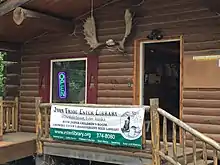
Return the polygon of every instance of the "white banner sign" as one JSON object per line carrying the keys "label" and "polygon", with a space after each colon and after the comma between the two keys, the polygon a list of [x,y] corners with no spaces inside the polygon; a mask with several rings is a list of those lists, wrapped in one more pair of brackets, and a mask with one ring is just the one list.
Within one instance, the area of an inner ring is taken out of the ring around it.
{"label": "white banner sign", "polygon": [[51,109],[50,132],[51,136],[56,139],[69,140],[95,143],[106,144],[121,146],[125,146],[138,148],[142,148],[142,131],[144,116],[145,111],[144,108],[112,108],[80,107],[76,107],[56,105],[52,105]]}

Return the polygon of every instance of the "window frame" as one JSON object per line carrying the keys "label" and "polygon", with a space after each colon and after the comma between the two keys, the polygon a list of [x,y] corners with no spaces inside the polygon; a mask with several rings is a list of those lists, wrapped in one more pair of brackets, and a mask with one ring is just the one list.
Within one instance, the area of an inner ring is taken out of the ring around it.
{"label": "window frame", "polygon": [[86,65],[85,72],[86,72],[85,77],[85,104],[87,104],[88,96],[88,58],[86,57],[81,57],[77,58],[68,58],[52,59],[50,61],[50,87],[49,91],[50,89],[49,94],[49,103],[52,103],[52,98],[53,86],[52,88],[53,84],[52,82],[53,78],[53,63],[56,62],[63,62],[68,61],[66,62],[75,61],[85,61]]}
{"label": "window frame", "polygon": [[71,54],[65,52],[61,55],[56,55],[52,54],[47,56],[48,57],[43,57],[40,59],[39,76],[38,83],[39,97],[41,97],[41,102],[45,103],[49,103],[50,101],[50,76],[51,60],[62,59],[70,59],[83,58],[87,58],[87,100],[86,98],[87,104],[97,104],[98,100],[98,70],[99,56],[95,54],[89,54],[85,55],[81,54],[75,54],[69,55]]}

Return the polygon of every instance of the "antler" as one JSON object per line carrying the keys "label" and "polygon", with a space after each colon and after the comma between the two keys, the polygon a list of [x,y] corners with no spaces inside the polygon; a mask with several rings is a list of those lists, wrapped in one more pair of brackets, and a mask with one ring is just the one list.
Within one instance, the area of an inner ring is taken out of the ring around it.
{"label": "antler", "polygon": [[97,41],[96,30],[95,21],[93,16],[92,16],[88,18],[87,17],[86,21],[83,26],[84,27],[84,31],[85,39],[87,42],[88,45],[89,43],[91,50],[92,48],[91,52],[92,51],[97,48],[101,45],[103,45]]}
{"label": "antler", "polygon": [[126,9],[125,14],[125,24],[126,28],[125,29],[125,34],[123,39],[121,40],[123,41],[119,41],[119,45],[123,52],[124,50],[124,44],[126,40],[126,38],[130,35],[132,28],[132,19],[133,21],[132,15],[129,9]]}

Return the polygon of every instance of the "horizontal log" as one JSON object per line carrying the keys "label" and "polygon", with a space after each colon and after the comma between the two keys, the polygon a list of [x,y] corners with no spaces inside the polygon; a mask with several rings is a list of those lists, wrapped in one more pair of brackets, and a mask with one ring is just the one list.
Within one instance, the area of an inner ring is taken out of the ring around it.
{"label": "horizontal log", "polygon": [[36,111],[35,108],[20,108],[20,111],[18,111],[22,114],[31,114],[36,115]]}
{"label": "horizontal log", "polygon": [[133,89],[127,84],[109,84],[99,83],[98,86],[98,90],[120,90],[127,91],[128,90],[129,91]]}
{"label": "horizontal log", "polygon": [[[196,146],[199,150],[199,148],[203,148],[203,143],[200,141],[196,141]],[[193,147],[193,142],[190,140],[186,140],[186,146],[189,147]],[[207,149],[212,150],[214,150],[212,149],[214,148],[209,145],[207,145]]]}
{"label": "horizontal log", "polygon": [[38,66],[34,66],[30,67],[23,67],[21,68],[21,72],[22,74],[27,73],[39,73],[39,66],[37,67]]}
{"label": "horizontal log", "polygon": [[[207,134],[205,133],[203,134],[210,138],[218,142],[220,142],[220,134]],[[187,140],[192,140],[192,135],[188,133],[186,133],[186,136]],[[198,141],[200,141],[199,138]],[[210,148],[211,148],[211,147],[210,146]]]}
{"label": "horizontal log", "polygon": [[35,102],[35,97],[25,96],[20,96],[19,100],[21,101],[19,102]]}
{"label": "horizontal log", "polygon": [[37,85],[31,85],[27,84],[27,85],[24,84],[20,86],[20,90],[23,91],[35,91],[39,90],[39,86]]}
{"label": "horizontal log", "polygon": [[119,54],[120,55],[114,55],[110,54],[112,55],[100,55],[99,58],[99,63],[112,62],[133,62],[133,55],[129,55],[123,56]]}
{"label": "horizontal log", "polygon": [[182,119],[183,119],[184,122],[189,123],[194,123],[203,124],[207,124],[220,125],[220,116],[202,116],[197,114],[193,115],[186,115],[184,114]]}
{"label": "horizontal log", "polygon": [[33,101],[32,103],[28,102],[21,102],[20,105],[21,108],[35,108],[35,103]]}
{"label": "horizontal log", "polygon": [[21,86],[24,85],[38,85],[39,81],[38,79],[21,79],[20,82]]}
{"label": "horizontal log", "polygon": [[40,65],[40,61],[23,61],[23,60],[22,58],[21,67],[28,67],[39,66]]}
{"label": "horizontal log", "polygon": [[183,106],[186,107],[196,107],[211,108],[218,108],[220,107],[220,103],[219,100],[212,100],[196,99],[183,99]]}
{"label": "horizontal log", "polygon": [[17,88],[21,88],[19,87],[21,86],[17,85],[6,84],[5,87],[7,89],[15,89],[16,90]]}
{"label": "horizontal log", "polygon": [[183,92],[183,98],[186,99],[205,99],[210,100],[208,99],[213,100],[220,100],[220,90],[217,89],[213,90],[209,89],[205,90],[197,89],[198,90],[194,89],[196,90],[187,90],[189,91],[185,90]]}
{"label": "horizontal log", "polygon": [[39,78],[39,75],[41,74],[37,73],[24,73],[21,75],[21,79],[28,79]]}
{"label": "horizontal log", "polygon": [[37,91],[20,91],[20,96],[27,96],[25,97],[29,96],[34,97],[39,97],[39,92]]}
{"label": "horizontal log", "polygon": [[116,97],[123,98],[132,98],[133,96],[133,92],[132,90],[128,91],[118,90],[98,90],[98,97],[111,97],[109,98],[113,97],[118,98]]}
{"label": "horizontal log", "polygon": [[133,68],[121,68],[119,69],[98,69],[98,75],[101,76],[132,76],[133,74]]}
{"label": "horizontal log", "polygon": [[127,68],[133,68],[134,63],[132,62],[116,62],[112,63],[110,62],[108,63],[99,63],[98,66],[99,69],[112,69]]}
{"label": "horizontal log", "polygon": [[183,115],[197,115],[212,116],[220,116],[220,108],[211,108],[195,107],[183,107]]}
{"label": "horizontal log", "polygon": [[0,51],[11,52],[16,52],[20,51],[21,47],[22,46],[18,43],[13,43],[0,41]]}
{"label": "horizontal log", "polygon": [[56,17],[44,14],[34,11],[26,9],[19,7],[17,7],[13,12],[13,19],[16,24],[19,25],[23,24],[23,22],[28,21],[29,21],[32,23],[37,23],[37,26],[39,26],[45,29],[49,30],[62,31],[66,31],[71,32],[73,29],[73,23],[70,21],[63,20],[59,18],[56,18]]}
{"label": "horizontal log", "polygon": [[208,50],[203,50],[189,51],[185,51],[184,54],[186,56],[200,56],[209,54],[210,55],[219,55],[220,50],[218,49],[206,49]]}
{"label": "horizontal log", "polygon": [[188,123],[187,123],[188,125],[202,133],[213,134],[220,134],[220,129],[219,125],[203,124]]}
{"label": "horizontal log", "polygon": [[99,104],[106,104],[121,105],[132,105],[133,98],[119,98],[105,97],[98,97],[97,102]]}
{"label": "horizontal log", "polygon": [[19,77],[20,75],[21,74],[10,73],[6,73],[6,77],[10,78],[11,77]]}
{"label": "horizontal log", "polygon": [[201,50],[199,51],[210,49],[219,49],[220,44],[220,40],[216,40],[212,41],[198,42],[192,43],[188,43],[184,44],[184,50],[187,51],[194,51]]}
{"label": "horizontal log", "polygon": [[23,126],[28,126],[35,127],[36,122],[35,121],[27,120],[21,120],[20,119],[19,124]]}
{"label": "horizontal log", "polygon": [[118,84],[126,84],[133,83],[133,76],[98,76],[98,83],[104,83],[109,84],[107,83]]}
{"label": "horizontal log", "polygon": [[45,48],[45,44],[43,45],[39,48],[36,47],[36,46],[28,51],[29,50],[25,50],[25,53],[31,55],[46,54],[51,53],[51,54],[55,53],[59,53],[63,52],[64,49],[66,53],[67,52],[79,52],[83,50],[84,49],[86,50],[88,47],[88,45],[86,45],[86,42],[79,41],[76,43],[74,43],[70,41],[68,42],[52,44],[48,44]]}
{"label": "horizontal log", "polygon": [[20,117],[20,119],[23,120],[28,120],[35,121],[35,119],[36,115],[32,114],[22,114],[21,112]]}
{"label": "horizontal log", "polygon": [[[200,42],[209,41],[220,40],[220,33],[218,32],[212,31],[208,31],[208,30],[205,32],[206,34],[204,37],[203,33],[198,33],[200,32],[193,34],[188,34],[184,35],[184,43],[191,43]],[[200,30],[204,29],[201,26]]]}
{"label": "horizontal log", "polygon": [[27,126],[20,125],[19,127],[21,132],[31,132],[29,133],[34,132],[36,131],[35,128],[36,127]]}

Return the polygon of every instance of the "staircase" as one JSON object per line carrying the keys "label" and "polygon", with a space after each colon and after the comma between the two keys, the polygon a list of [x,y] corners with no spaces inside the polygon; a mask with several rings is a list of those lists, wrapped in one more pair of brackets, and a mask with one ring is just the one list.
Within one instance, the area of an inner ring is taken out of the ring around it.
{"label": "staircase", "polygon": [[[206,136],[189,126],[185,123],[168,113],[164,110],[159,107],[159,99],[150,99],[150,108],[149,106],[150,111],[151,133],[152,155],[152,164],[155,165],[208,165],[212,164],[214,165],[218,165],[218,155],[220,152],[220,146],[217,142],[210,138]],[[172,143],[168,143],[167,138],[167,122],[168,120],[172,122]],[[176,131],[178,127],[182,134],[180,145],[177,142],[177,133]],[[192,142],[192,146],[186,145],[186,134],[191,136]],[[161,143],[160,119],[162,115],[163,120],[162,137],[162,141]],[[197,140],[203,143],[203,148],[198,148],[196,145]],[[208,155],[208,151],[212,151],[212,154]],[[206,147],[209,146],[209,148]]]}
{"label": "staircase", "polygon": [[[207,160],[207,164],[203,162],[205,161],[202,159],[203,151],[202,149],[196,149],[196,155],[195,153],[196,163],[198,165],[209,165],[213,163],[213,160]],[[194,165],[194,158],[193,149],[188,147],[186,149],[185,147],[186,161],[186,165]],[[182,146],[178,145],[180,146],[177,146],[177,152],[176,154],[177,158],[177,162],[181,164],[181,165],[185,163],[184,162],[183,150]],[[168,147],[168,152],[167,156],[168,156],[174,159],[173,147],[171,146]],[[161,160],[162,163],[161,164],[171,165],[173,164],[168,161],[163,159],[164,160]]]}

